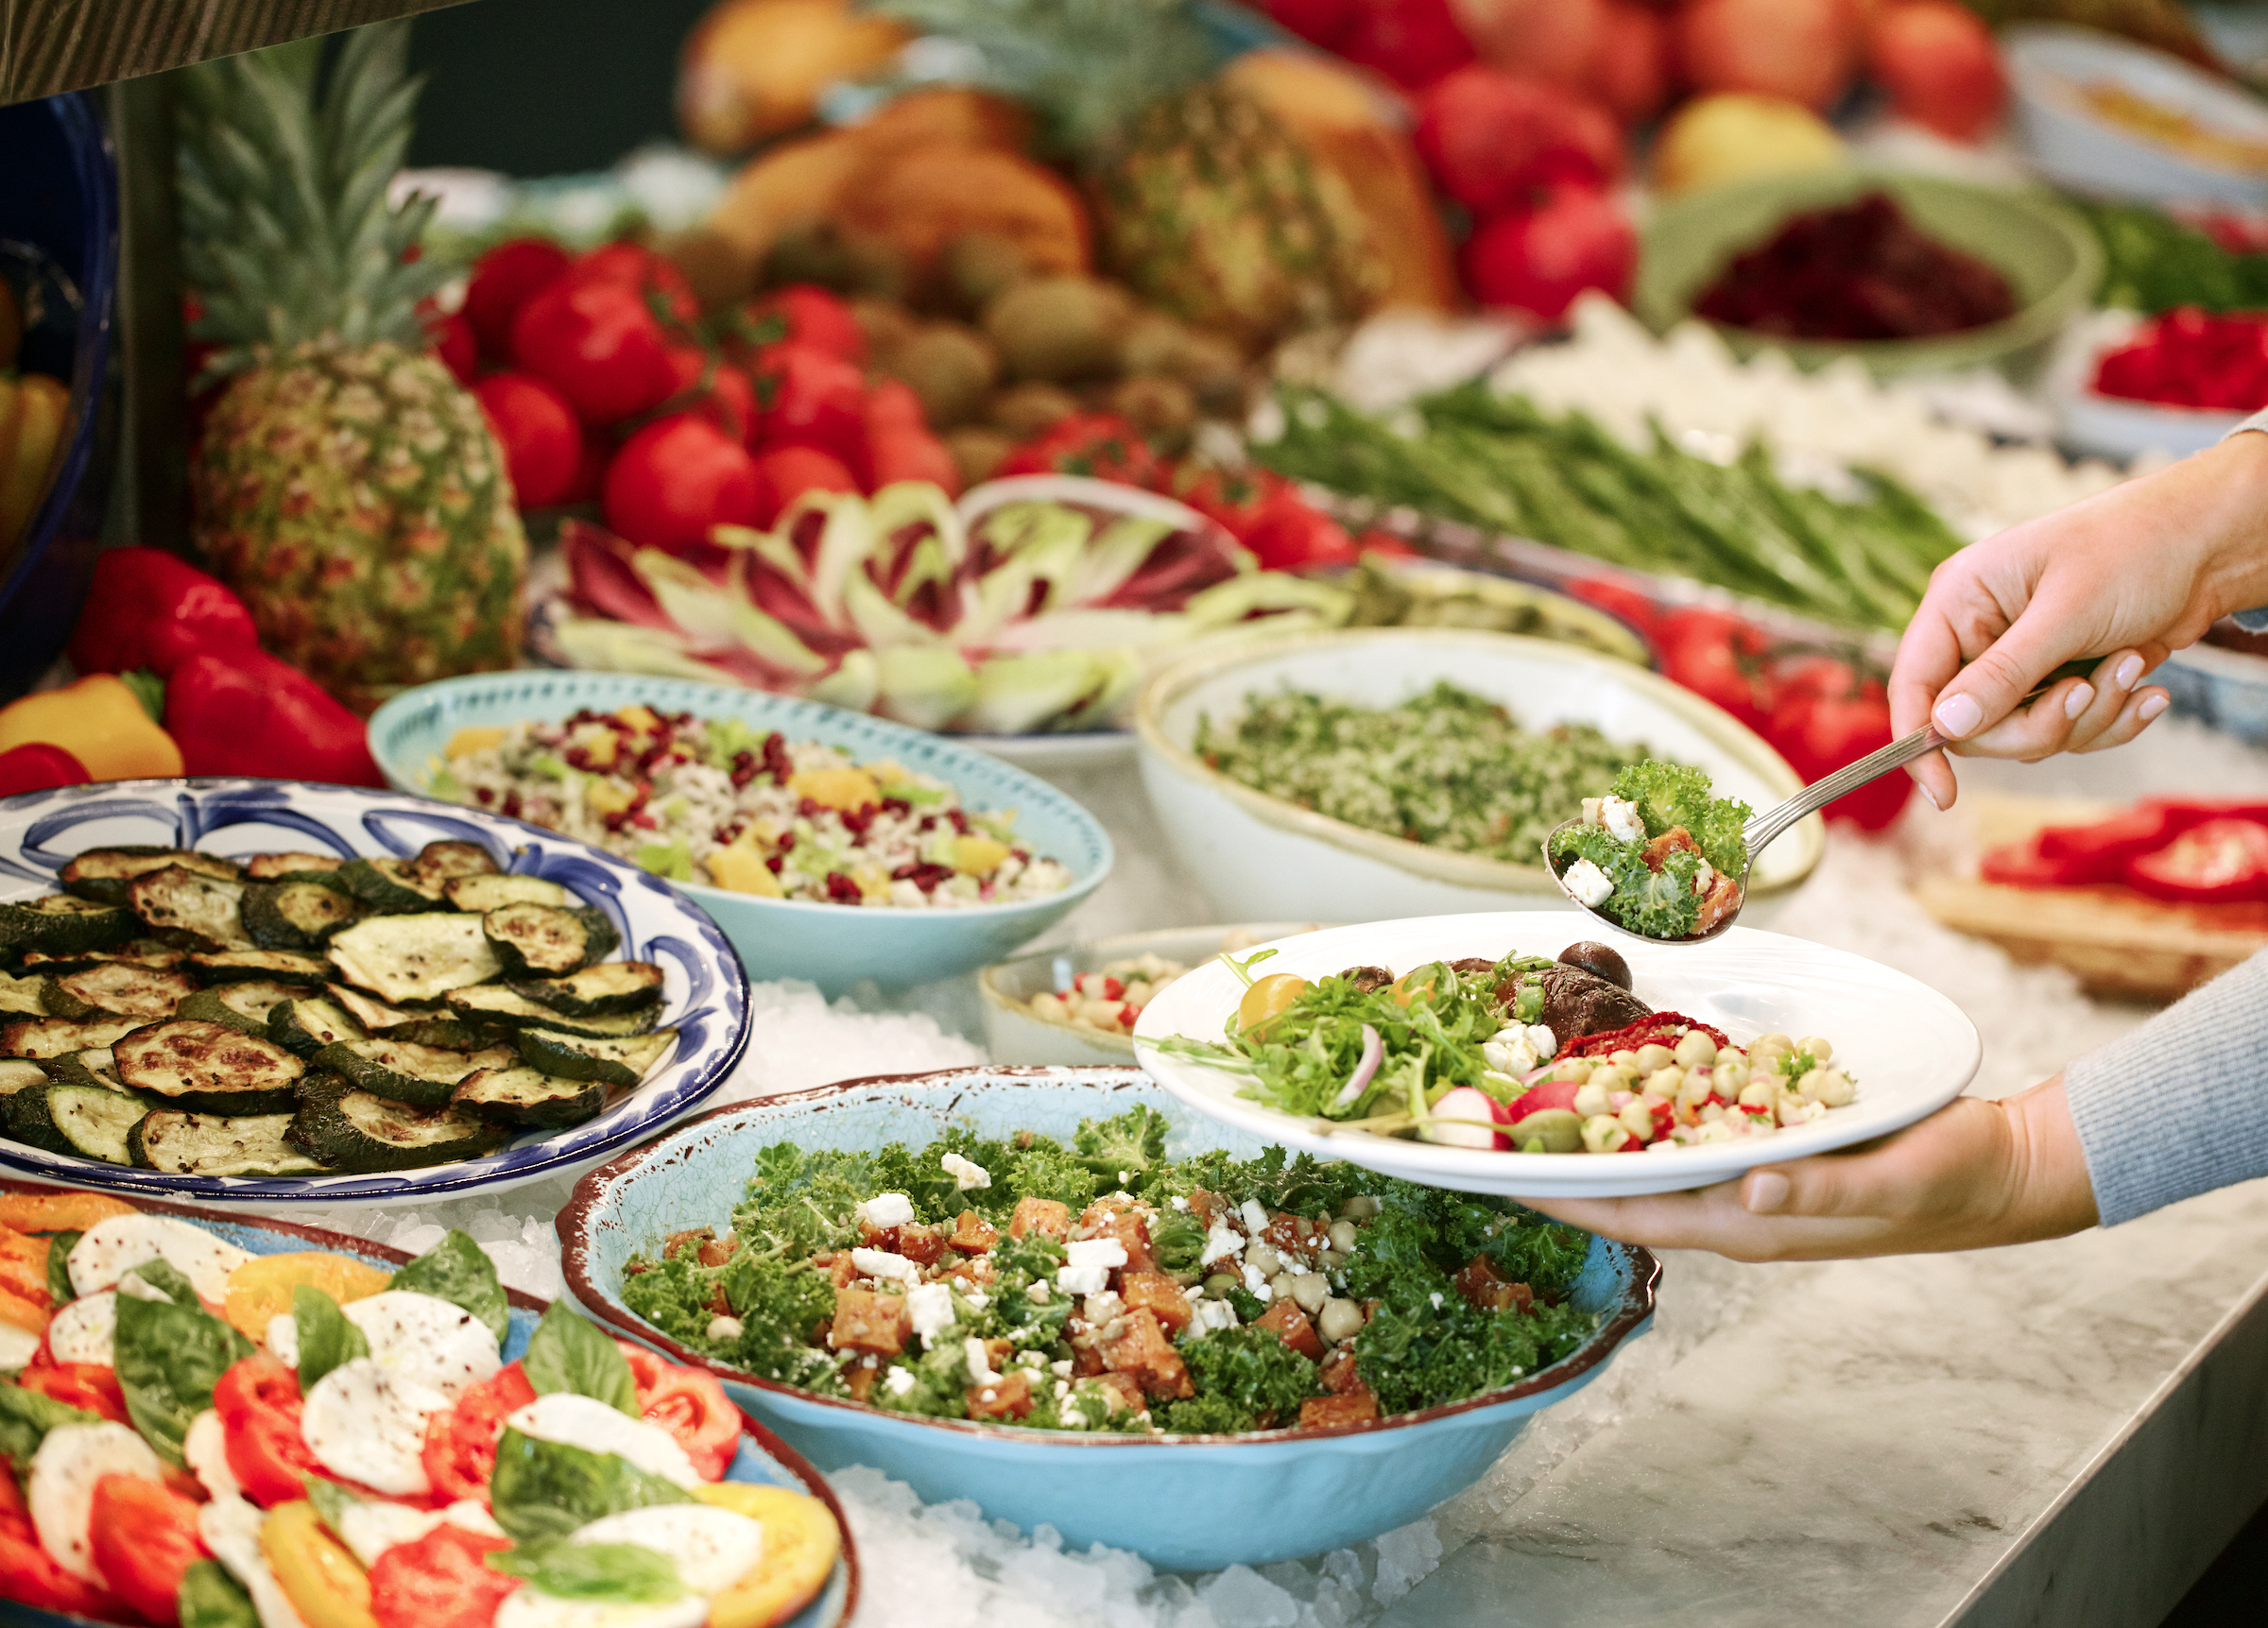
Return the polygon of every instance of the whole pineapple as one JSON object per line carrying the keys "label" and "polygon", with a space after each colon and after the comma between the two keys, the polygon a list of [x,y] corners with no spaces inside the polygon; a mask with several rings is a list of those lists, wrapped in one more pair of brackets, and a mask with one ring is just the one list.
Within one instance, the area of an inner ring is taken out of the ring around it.
{"label": "whole pineapple", "polygon": [[1255,97],[1213,77],[1216,52],[1190,0],[878,0],[873,9],[977,49],[983,83],[1039,108],[1054,144],[1083,169],[1098,211],[1098,241],[1105,266],[1148,300],[1194,325],[1221,332],[1256,350],[1302,329],[1355,318],[1368,310],[1385,284],[1385,268],[1347,182],[1309,152],[1287,125]]}
{"label": "whole pineapple", "polygon": [[407,23],[382,23],[352,31],[318,95],[319,41],[207,62],[184,74],[180,186],[186,272],[205,310],[193,334],[222,345],[214,368],[233,376],[210,410],[191,468],[196,539],[212,569],[249,603],[266,646],[364,711],[404,687],[457,673],[514,666],[520,652],[527,548],[502,456],[476,402],[425,349],[416,303],[447,278],[449,267],[410,256],[435,207],[427,197],[390,208],[387,193],[406,147],[419,84],[404,77]]}

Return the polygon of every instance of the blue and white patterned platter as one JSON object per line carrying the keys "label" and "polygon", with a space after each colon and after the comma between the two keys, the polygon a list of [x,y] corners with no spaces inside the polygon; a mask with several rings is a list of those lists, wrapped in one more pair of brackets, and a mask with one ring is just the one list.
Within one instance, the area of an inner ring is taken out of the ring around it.
{"label": "blue and white patterned platter", "polygon": [[463,1162],[380,1174],[255,1178],[186,1176],[116,1166],[0,1141],[0,1171],[142,1196],[258,1205],[403,1205],[494,1192],[544,1177],[575,1174],[653,1134],[703,1104],[726,1079],[745,1049],[748,1026],[747,978],[724,935],[698,907],[647,873],[597,849],[504,816],[390,792],[294,781],[209,779],[118,781],[34,792],[0,799],[0,899],[23,899],[56,890],[55,873],[87,848],[126,844],[164,845],[236,857],[275,850],[318,851],[345,856],[409,855],[438,839],[478,842],[508,871],[556,882],[605,914],[621,936],[620,956],[652,962],[664,971],[662,1025],[679,1030],[678,1046],[662,1068],[596,1118],[564,1131],[526,1133],[492,1155]]}

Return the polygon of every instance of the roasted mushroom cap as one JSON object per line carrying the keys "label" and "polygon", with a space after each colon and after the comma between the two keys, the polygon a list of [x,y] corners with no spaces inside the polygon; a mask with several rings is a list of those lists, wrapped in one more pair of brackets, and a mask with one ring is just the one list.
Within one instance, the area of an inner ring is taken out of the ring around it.
{"label": "roasted mushroom cap", "polygon": [[1389,969],[1375,966],[1353,966],[1343,970],[1338,976],[1351,983],[1359,993],[1369,993],[1391,985],[1396,977]]}
{"label": "roasted mushroom cap", "polygon": [[1621,953],[1609,945],[1595,941],[1580,941],[1567,947],[1557,957],[1558,962],[1587,970],[1626,991],[1633,989],[1633,980],[1628,965]]}

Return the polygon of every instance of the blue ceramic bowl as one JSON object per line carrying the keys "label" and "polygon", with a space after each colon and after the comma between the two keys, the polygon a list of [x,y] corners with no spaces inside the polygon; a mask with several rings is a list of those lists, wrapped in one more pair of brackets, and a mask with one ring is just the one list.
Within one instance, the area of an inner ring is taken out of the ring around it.
{"label": "blue ceramic bowl", "polygon": [[1622,1343],[1650,1323],[1660,1268],[1647,1252],[1597,1239],[1572,1296],[1578,1307],[1606,1314],[1597,1332],[1577,1351],[1516,1386],[1461,1402],[1356,1426],[1167,1440],[1068,1434],[911,1416],[815,1395],[704,1362],[624,1308],[624,1264],[675,1229],[723,1223],[743,1195],[759,1149],[782,1140],[814,1148],[872,1148],[894,1140],[923,1145],[952,1122],[995,1137],[1026,1128],[1068,1140],[1079,1122],[1147,1103],[1168,1118],[1170,1154],[1219,1147],[1252,1157],[1263,1141],[1195,1117],[1136,1069],[984,1069],[845,1083],[713,1112],[585,1176],[558,1222],[568,1285],[593,1315],[679,1361],[710,1365],[737,1402],[825,1468],[865,1464],[909,1483],[927,1500],[973,1498],[988,1515],[1028,1530],[1049,1523],[1074,1550],[1097,1542],[1135,1550],[1164,1569],[1208,1569],[1303,1556],[1355,1544],[1415,1519],[1483,1475],[1538,1410],[1573,1393],[1598,1374]]}
{"label": "blue ceramic bowl", "polygon": [[596,1118],[564,1131],[527,1133],[484,1158],[382,1174],[257,1178],[187,1176],[123,1167],[0,1140],[0,1174],[20,1174],[130,1194],[261,1205],[415,1204],[500,1190],[580,1170],[663,1128],[714,1094],[742,1054],[748,1028],[747,982],[721,934],[697,908],[645,872],[592,848],[500,815],[382,791],[289,781],[209,779],[118,781],[27,793],[0,800],[0,899],[56,892],[55,873],[77,852],[95,845],[151,844],[240,856],[268,850],[318,850],[344,855],[408,855],[436,839],[480,842],[505,869],[557,881],[603,912],[618,931],[621,957],[655,962],[664,972],[662,1025],[679,1029],[678,1048],[654,1073]]}
{"label": "blue ceramic bowl", "polygon": [[[827,1504],[842,1535],[842,1554],[829,1582],[816,1600],[781,1628],[839,1628],[850,1621],[857,1601],[860,1574],[853,1540],[845,1516],[830,1486],[801,1455],[759,1423],[744,1416],[741,1444],[725,1480],[755,1484],[782,1486],[808,1494]],[[204,1227],[254,1256],[318,1249],[341,1254],[390,1271],[410,1260],[406,1253],[356,1238],[281,1221],[243,1217],[137,1198],[137,1207],[148,1212],[176,1216]],[[507,1290],[511,1310],[501,1353],[507,1362],[523,1355],[547,1303],[519,1291]],[[0,1619],[55,1628],[109,1628],[87,1618],[12,1604],[0,1605]],[[50,1185],[0,1178],[0,1193],[55,1194],[62,1191]]]}
{"label": "blue ceramic bowl", "polygon": [[1062,892],[1038,900],[957,909],[855,907],[750,896],[697,883],[672,884],[718,922],[753,979],[802,978],[833,997],[869,978],[886,989],[956,976],[1003,958],[1058,921],[1099,885],[1112,866],[1112,845],[1094,817],[1047,782],[938,735],[824,704],[725,685],[629,675],[533,670],[450,679],[417,687],[384,704],[369,721],[369,747],[390,782],[406,791],[424,792],[435,762],[459,728],[563,719],[585,708],[605,712],[632,703],[709,719],[730,717],[795,742],[816,740],[864,760],[887,757],[953,785],[968,808],[1018,810],[1017,830],[1035,853],[1065,864],[1074,879]]}

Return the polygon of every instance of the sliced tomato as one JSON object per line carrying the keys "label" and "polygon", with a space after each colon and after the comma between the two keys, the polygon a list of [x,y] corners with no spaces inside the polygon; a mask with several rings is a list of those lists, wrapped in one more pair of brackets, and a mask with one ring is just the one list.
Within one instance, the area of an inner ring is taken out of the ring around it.
{"label": "sliced tomato", "polygon": [[92,1555],[96,1570],[120,1599],[154,1624],[174,1624],[182,1574],[207,1551],[198,1535],[198,1504],[156,1481],[112,1473],[98,1480],[93,1493],[90,1522]]}
{"label": "sliced tomato", "polygon": [[214,1385],[213,1403],[225,1424],[237,1414],[300,1406],[301,1394],[295,1371],[263,1350],[232,1365]]}
{"label": "sliced tomato", "polygon": [[2137,891],[2170,901],[2202,903],[2243,901],[2268,898],[2268,828],[2245,819],[2218,818],[2191,827],[2162,848],[2129,861],[2125,879]]}
{"label": "sliced tomato", "polygon": [[670,1365],[649,1348],[619,1338],[614,1341],[630,1369],[638,1395],[642,1398],[662,1383],[664,1371]]}
{"label": "sliced tomato", "polygon": [[742,1428],[742,1417],[714,1376],[703,1370],[660,1362],[658,1382],[650,1387],[641,1382],[637,1400],[642,1417],[668,1431],[683,1448],[698,1473],[707,1481],[720,1481],[735,1455]]}
{"label": "sliced tomato", "polygon": [[40,1545],[27,1525],[0,1524],[0,1599],[37,1608],[118,1621],[132,1620],[132,1615],[119,1599],[66,1571]]}
{"label": "sliced tomato", "polygon": [[507,1539],[477,1534],[445,1523],[417,1540],[387,1549],[378,1556],[369,1572],[370,1614],[380,1628],[490,1628],[502,1600],[519,1586],[519,1582],[486,1566],[488,1553],[512,1546]]}
{"label": "sliced tomato", "polygon": [[231,1366],[215,1385],[214,1405],[222,1421],[227,1463],[249,1499],[265,1508],[304,1497],[306,1478],[318,1466],[301,1433],[301,1408],[296,1375],[273,1356],[261,1351]]}
{"label": "sliced tomato", "polygon": [[505,1416],[534,1401],[536,1393],[516,1361],[461,1394],[450,1409],[435,1414],[428,1421],[421,1459],[436,1499],[444,1502],[465,1498],[486,1500]]}
{"label": "sliced tomato", "polygon": [[129,1423],[122,1391],[113,1369],[97,1363],[54,1363],[39,1362],[26,1367],[16,1375],[19,1385],[65,1404],[119,1423]]}

